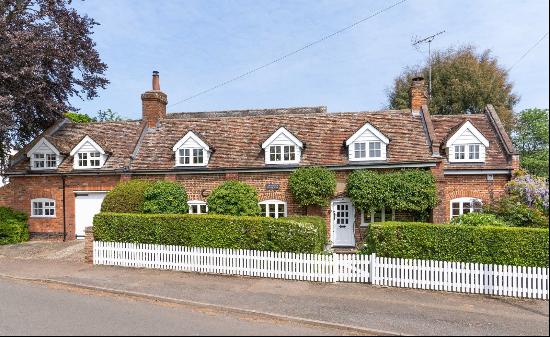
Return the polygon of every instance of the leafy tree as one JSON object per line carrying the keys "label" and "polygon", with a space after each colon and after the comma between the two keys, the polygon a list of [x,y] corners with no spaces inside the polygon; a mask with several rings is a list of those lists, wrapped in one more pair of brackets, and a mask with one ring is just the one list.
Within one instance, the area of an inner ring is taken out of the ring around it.
{"label": "leafy tree", "polygon": [[543,109],[533,108],[521,111],[516,117],[517,121],[512,133],[512,137],[514,144],[520,155],[522,167],[532,174],[547,178],[549,173],[549,109]]}
{"label": "leafy tree", "polygon": [[[453,48],[443,51],[435,51],[432,56],[432,97],[429,103],[429,107],[432,114],[445,114],[480,113],[487,104],[494,105],[500,118],[507,129],[511,130],[513,123],[513,116],[512,109],[519,102],[519,97],[512,92],[513,86],[508,77],[508,71],[500,66],[490,50],[485,50],[479,55],[473,46],[464,46],[457,48]],[[412,78],[421,75],[428,79],[429,68],[428,63],[407,68],[394,81],[393,87],[388,90],[387,97],[390,109],[405,109],[410,107],[409,91]]]}
{"label": "leafy tree", "polygon": [[94,119],[89,116],[90,115],[72,112],[68,112],[63,115],[74,123],[89,123],[94,121]]}
{"label": "leafy tree", "polygon": [[94,120],[99,122],[114,121],[122,121],[123,119],[118,113],[114,112],[109,108],[105,110],[99,110],[97,114],[97,116]]}
{"label": "leafy tree", "polygon": [[14,148],[28,142],[63,116],[65,111],[78,111],[70,103],[70,97],[92,99],[97,96],[99,88],[105,88],[109,81],[104,76],[107,66],[101,60],[91,37],[92,31],[97,22],[86,15],[81,16],[71,5],[71,0],[2,0],[0,4],[0,172],[6,167],[8,153]]}
{"label": "leafy tree", "polygon": [[306,207],[311,205],[324,206],[328,205],[328,199],[334,195],[336,188],[336,177],[334,173],[325,168],[319,167],[312,167],[308,168],[299,168],[290,175],[289,180],[289,188],[295,199],[300,205]]}
{"label": "leafy tree", "polygon": [[209,211],[209,213],[242,216],[255,216],[260,214],[260,207],[258,204],[258,199],[256,190],[254,187],[242,182],[229,180],[223,183],[215,188],[207,199]]}

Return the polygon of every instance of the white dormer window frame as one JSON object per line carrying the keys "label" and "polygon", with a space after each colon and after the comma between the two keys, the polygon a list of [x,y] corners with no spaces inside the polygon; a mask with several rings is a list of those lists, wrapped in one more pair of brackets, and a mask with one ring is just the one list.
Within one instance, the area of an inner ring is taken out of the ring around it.
{"label": "white dormer window frame", "polygon": [[298,164],[301,159],[301,154],[304,146],[302,142],[289,131],[285,128],[281,127],[268,138],[262,145],[265,155],[265,163],[277,165],[278,164]]}
{"label": "white dormer window frame", "polygon": [[[369,123],[367,123],[356,132],[346,141],[346,145],[348,148],[348,155],[349,161],[383,161],[387,160],[387,146],[391,140]],[[372,135],[369,137],[363,137],[368,131]]]}
{"label": "white dormer window frame", "polygon": [[[197,166],[199,167],[208,165],[211,152],[209,146],[196,134],[192,131],[190,131],[172,147],[175,154],[175,166],[178,167]],[[191,145],[187,144],[191,141]]]}
{"label": "white dormer window frame", "polygon": [[41,138],[27,153],[27,155],[30,159],[30,164],[31,170],[53,170],[57,169],[61,162],[61,155],[59,151],[48,141],[44,138]]}
{"label": "white dormer window frame", "polygon": [[[485,162],[485,158],[486,150],[489,146],[489,142],[477,128],[469,121],[467,121],[449,139],[446,144],[449,163],[466,163]],[[462,137],[468,130],[474,137]]]}
{"label": "white dormer window frame", "polygon": [[[73,169],[97,169],[102,167],[105,163],[107,155],[105,151],[89,136],[85,136],[73,149],[70,153],[71,156],[73,156]],[[88,144],[88,146],[84,151],[83,147]]]}

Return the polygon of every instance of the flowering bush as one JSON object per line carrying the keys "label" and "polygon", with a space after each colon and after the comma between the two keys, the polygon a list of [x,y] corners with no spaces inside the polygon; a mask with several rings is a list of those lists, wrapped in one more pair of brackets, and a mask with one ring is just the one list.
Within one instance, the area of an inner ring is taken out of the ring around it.
{"label": "flowering bush", "polygon": [[522,172],[517,172],[515,178],[507,184],[506,189],[510,196],[515,196],[529,207],[539,209],[548,215],[549,205],[549,191],[548,184],[544,179],[525,174]]}

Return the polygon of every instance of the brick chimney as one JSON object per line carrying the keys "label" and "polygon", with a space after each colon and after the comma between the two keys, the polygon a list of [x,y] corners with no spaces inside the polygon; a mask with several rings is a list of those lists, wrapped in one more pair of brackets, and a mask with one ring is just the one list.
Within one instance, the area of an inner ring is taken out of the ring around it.
{"label": "brick chimney", "polygon": [[152,90],[146,91],[141,95],[142,103],[142,120],[147,123],[147,127],[155,127],[161,119],[165,118],[166,116],[167,95],[160,90],[159,71],[153,71],[152,80]]}
{"label": "brick chimney", "polygon": [[422,106],[428,104],[428,97],[427,88],[423,77],[413,77],[409,94],[411,105],[411,109],[414,114],[420,111]]}

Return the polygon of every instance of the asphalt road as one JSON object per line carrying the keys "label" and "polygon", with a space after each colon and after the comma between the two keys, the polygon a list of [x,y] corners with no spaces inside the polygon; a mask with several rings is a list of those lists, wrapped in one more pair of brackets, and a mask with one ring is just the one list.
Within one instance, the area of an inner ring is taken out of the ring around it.
{"label": "asphalt road", "polygon": [[160,304],[87,291],[76,291],[63,288],[31,283],[0,279],[0,335],[335,335],[338,331],[308,326],[301,326],[296,323],[277,322],[206,311],[183,306]]}

